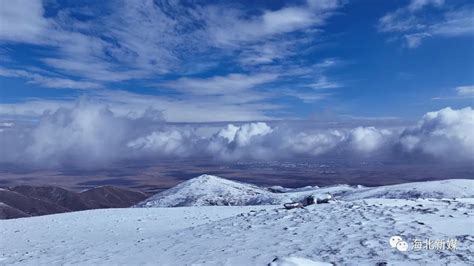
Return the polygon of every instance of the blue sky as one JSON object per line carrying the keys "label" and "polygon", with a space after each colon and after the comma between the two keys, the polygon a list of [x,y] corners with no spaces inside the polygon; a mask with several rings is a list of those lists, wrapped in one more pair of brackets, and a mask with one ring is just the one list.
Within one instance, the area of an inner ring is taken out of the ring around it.
{"label": "blue sky", "polygon": [[186,2],[144,1],[12,1],[0,0],[0,114],[8,117],[39,116],[43,111],[73,104],[81,97],[104,103],[118,113],[142,112],[148,108],[159,109],[167,120],[184,122],[233,121],[316,118],[329,114],[336,118],[340,116],[417,119],[424,113],[446,107],[459,108],[473,106],[474,86],[474,33],[473,18],[474,4],[470,1],[416,0],[407,1],[331,0],[297,1],[190,1]]}

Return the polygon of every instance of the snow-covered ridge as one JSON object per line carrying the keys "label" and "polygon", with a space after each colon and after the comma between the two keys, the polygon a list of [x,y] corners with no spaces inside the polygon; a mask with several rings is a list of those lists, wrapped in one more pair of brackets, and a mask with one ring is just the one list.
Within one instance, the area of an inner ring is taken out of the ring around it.
{"label": "snow-covered ridge", "polygon": [[249,184],[229,180],[211,175],[201,175],[201,176],[188,180],[174,187],[159,193],[136,205],[136,207],[167,207],[190,206],[221,206],[228,205],[235,206],[258,205],[272,205],[301,200],[309,195],[321,197],[329,193],[339,200],[347,201],[360,199],[379,198],[404,199],[427,198],[469,198],[474,197],[474,180],[456,179],[436,181],[407,183],[403,184],[377,187],[368,187],[341,185],[320,188],[316,187],[307,187],[300,189],[292,189],[278,188],[278,192],[274,192],[276,187],[268,189]]}
{"label": "snow-covered ridge", "polygon": [[474,180],[462,179],[452,179],[448,180],[406,183],[402,184],[369,188],[363,188],[350,192],[342,198],[346,200],[351,200],[373,198],[406,199],[427,198],[435,198],[439,199],[444,198],[470,198],[474,197]]}
{"label": "snow-covered ridge", "polygon": [[138,204],[137,207],[167,207],[190,206],[224,206],[229,205],[234,206],[257,205],[271,205],[280,203],[280,199],[279,195],[257,186],[229,180],[215,176],[206,174],[186,181],[174,187],[159,193]]}

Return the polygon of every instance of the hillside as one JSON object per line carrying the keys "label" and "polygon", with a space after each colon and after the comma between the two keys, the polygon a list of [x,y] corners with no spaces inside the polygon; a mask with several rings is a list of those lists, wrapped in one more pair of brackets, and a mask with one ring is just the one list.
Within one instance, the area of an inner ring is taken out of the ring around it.
{"label": "hillside", "polygon": [[159,193],[139,203],[135,207],[167,207],[190,206],[226,206],[269,205],[301,200],[310,195],[317,197],[325,197],[328,193],[340,200],[350,200],[376,198],[408,199],[425,198],[445,198],[474,197],[474,180],[455,179],[439,181],[419,182],[377,187],[369,187],[340,185],[325,187],[309,187],[298,189],[277,188],[273,187],[268,189],[249,184],[233,181],[210,175],[201,175],[201,176],[188,180],[174,187]]}
{"label": "hillside", "polygon": [[75,192],[53,186],[34,186],[22,185],[0,190],[0,219],[6,219],[22,217],[43,215],[66,212],[103,208],[129,207],[145,199],[147,195],[143,193],[109,186],[99,187],[79,192]]}
{"label": "hillside", "polygon": [[252,185],[229,180],[210,175],[201,175],[201,176],[188,180],[174,187],[153,196],[138,204],[137,207],[168,207],[191,206],[224,206],[228,205],[235,206],[271,204],[280,204],[280,195],[271,192],[263,188]]}

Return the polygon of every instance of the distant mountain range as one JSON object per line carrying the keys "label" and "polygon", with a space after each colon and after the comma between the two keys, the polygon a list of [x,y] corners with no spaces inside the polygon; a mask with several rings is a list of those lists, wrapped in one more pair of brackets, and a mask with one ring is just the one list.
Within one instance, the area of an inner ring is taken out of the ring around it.
{"label": "distant mountain range", "polygon": [[310,195],[316,198],[323,198],[330,194],[337,200],[348,201],[368,199],[373,198],[384,199],[451,198],[474,198],[473,180],[456,179],[437,181],[407,183],[396,185],[373,187],[338,185],[326,187],[308,187],[292,189],[281,187],[261,187],[250,184],[234,181],[211,175],[202,175],[181,183],[174,187],[151,196],[144,193],[111,186],[102,186],[79,192],[75,192],[52,186],[30,186],[24,185],[4,189],[0,189],[0,219],[7,219],[93,209],[135,207],[171,207],[194,206],[244,206],[267,205],[279,205],[289,202],[301,201]]}
{"label": "distant mountain range", "polygon": [[75,211],[104,208],[117,208],[130,207],[147,198],[147,194],[141,192],[129,190],[111,186],[102,186],[79,192],[70,191],[62,188],[51,186],[33,186],[24,185],[8,188],[0,189],[0,219],[7,219],[34,216]]}
{"label": "distant mountain range", "polygon": [[[340,185],[318,188],[289,189],[280,187],[265,188],[208,175],[203,175],[189,180],[140,202],[133,208],[109,208],[9,220],[0,220],[0,265],[59,265],[68,264],[91,265],[145,265],[149,264],[172,265],[418,265],[473,265],[474,229],[472,225],[474,214],[474,180],[458,179],[411,183],[387,186],[371,187]],[[54,207],[59,212],[90,207],[124,206],[145,196],[103,187],[75,194],[58,188],[18,187],[1,191],[4,199],[15,199],[17,215],[30,215],[31,211],[45,212]],[[335,199],[323,204],[310,204],[303,208],[286,209],[280,203],[302,199],[308,196],[323,197],[328,193]],[[428,243],[436,238],[439,249],[431,248]],[[12,211],[12,206],[3,204],[5,211]],[[414,244],[418,241],[423,245],[419,248]]]}

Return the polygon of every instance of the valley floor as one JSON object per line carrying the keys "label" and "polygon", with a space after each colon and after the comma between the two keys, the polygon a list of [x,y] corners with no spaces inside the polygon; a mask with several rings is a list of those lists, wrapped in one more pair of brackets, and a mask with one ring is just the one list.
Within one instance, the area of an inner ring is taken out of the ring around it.
{"label": "valley floor", "polygon": [[[389,265],[450,264],[468,265],[474,261],[474,198],[456,200],[424,199],[413,200],[401,199],[369,199],[308,206],[304,209],[286,210],[279,206],[213,207],[142,208],[93,210],[71,213],[0,221],[0,265],[18,264],[39,265],[77,264],[178,265],[268,265],[274,258],[292,256],[336,264],[373,265],[385,262]],[[456,239],[456,247],[431,249],[424,247],[413,249],[415,241],[439,240],[446,241]],[[389,238],[395,235],[401,236],[409,245],[409,251],[400,251],[389,246]]]}

